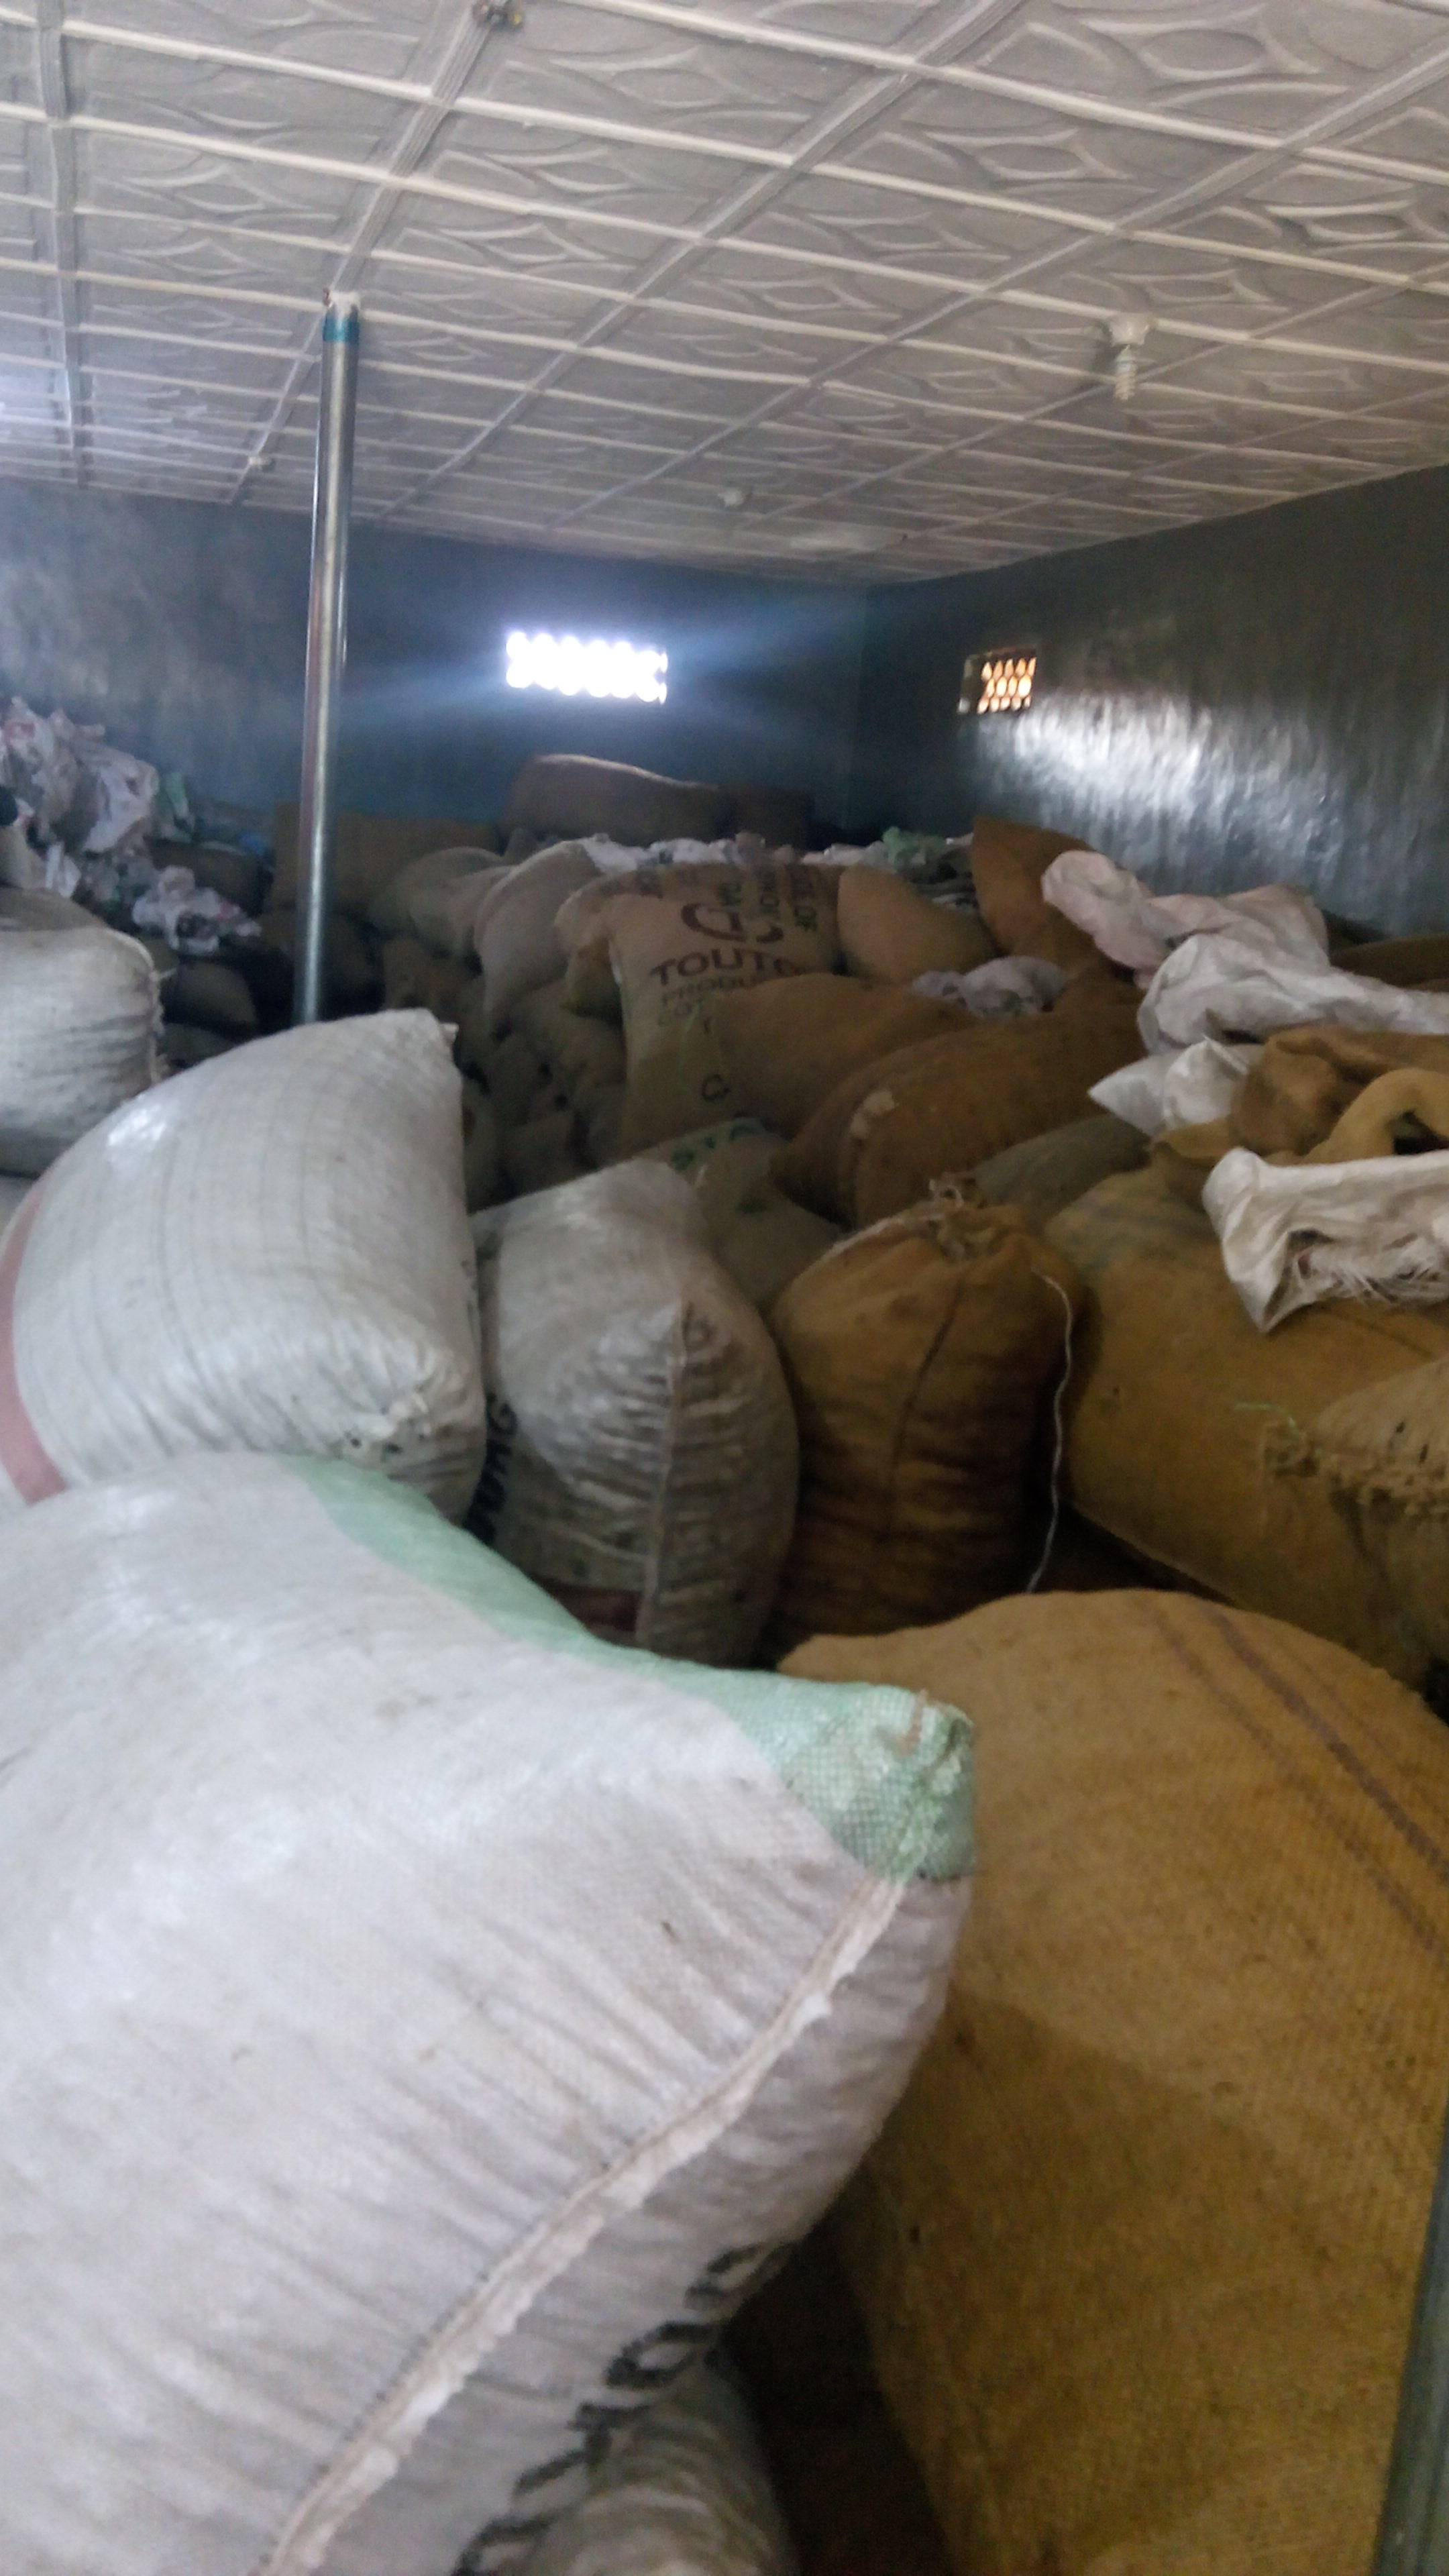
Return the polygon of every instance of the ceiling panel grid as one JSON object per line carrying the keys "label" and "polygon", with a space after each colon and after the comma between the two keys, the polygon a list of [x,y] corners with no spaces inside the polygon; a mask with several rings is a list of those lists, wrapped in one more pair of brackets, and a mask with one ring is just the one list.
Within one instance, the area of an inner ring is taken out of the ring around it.
{"label": "ceiling panel grid", "polygon": [[[1449,0],[520,0],[250,0],[0,0],[0,472],[286,511],[309,505],[321,299],[329,289],[360,293],[365,319],[356,493],[359,514],[406,528],[714,563],[914,578],[1227,513],[1449,458]],[[1134,400],[1115,398],[1113,325],[1146,327]]]}

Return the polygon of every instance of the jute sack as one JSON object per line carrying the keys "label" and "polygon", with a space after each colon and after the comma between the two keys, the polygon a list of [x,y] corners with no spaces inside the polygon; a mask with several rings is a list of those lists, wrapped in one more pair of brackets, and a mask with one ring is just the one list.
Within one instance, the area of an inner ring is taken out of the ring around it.
{"label": "jute sack", "polygon": [[674,897],[624,894],[610,904],[606,915],[615,977],[621,992],[628,1066],[621,1148],[626,1153],[686,1132],[736,1108],[709,1013],[718,996],[753,985],[830,969],[838,956],[833,892],[813,869],[763,867],[745,871],[716,895]]}
{"label": "jute sack", "polygon": [[731,1094],[743,1113],[755,1116],[784,1139],[795,1136],[838,1084],[856,1071],[904,1047],[965,1028],[969,1021],[956,1006],[895,988],[863,989],[859,981],[836,974],[807,974],[721,995],[712,1008],[713,1024]]}
{"label": "jute sack", "polygon": [[257,1035],[258,1015],[252,992],[245,978],[234,968],[218,960],[184,960],[170,980],[165,997],[166,1018],[236,1039]]}
{"label": "jute sack", "polygon": [[520,1124],[503,1132],[501,1144],[503,1170],[511,1190],[518,1198],[530,1198],[541,1192],[550,1192],[586,1175],[588,1167],[579,1148],[578,1123],[571,1109],[544,1106]]}
{"label": "jute sack", "polygon": [[[496,850],[498,837],[491,825],[450,819],[383,817],[345,811],[338,814],[332,893],[334,907],[361,925],[367,925],[372,907],[389,881],[411,862],[439,849],[467,846]],[[280,804],[273,815],[276,870],[270,903],[275,907],[292,908],[297,902],[297,806]]]}
{"label": "jute sack", "polygon": [[989,929],[979,916],[936,903],[887,870],[859,867],[843,871],[839,896],[839,928],[844,963],[851,974],[897,986],[909,986],[917,976],[931,972],[967,973],[999,954]]}
{"label": "jute sack", "polygon": [[789,1671],[955,1693],[976,1723],[982,1875],[942,2025],[834,2225],[886,2390],[926,2477],[961,2576],[1358,2576],[1371,2565],[1449,2071],[1449,1737],[1418,1700],[1344,1652],[1285,1626],[1175,1596],[1124,1593],[1001,1603],[944,1628],[873,1642],[823,1640],[790,1659]]}
{"label": "jute sack", "polygon": [[1127,1015],[1107,1010],[1061,1021],[1053,1015],[979,1025],[918,1052],[912,1062],[882,1066],[880,1086],[861,1102],[847,1129],[838,1169],[838,1188],[848,1219],[865,1226],[918,1201],[945,1175],[969,1173],[993,1155],[1089,1113],[1091,1085],[1132,1058],[1138,1042]]}
{"label": "jute sack", "polygon": [[617,1640],[712,1664],[745,1664],[763,1627],[793,1524],[797,1470],[796,1426],[774,1347],[759,1318],[710,1255],[703,1206],[683,1177],[656,1163],[624,1165],[496,1211],[475,1224],[489,1404],[489,1452],[469,1527],[593,1627]]}
{"label": "jute sack", "polygon": [[5,2299],[0,2317],[0,2564],[18,2576],[441,2576],[502,2576],[584,2492],[618,2437],[706,2350],[754,2281],[819,2215],[878,2128],[939,2008],[962,1916],[969,1817],[969,1730],[924,1699],[685,1668],[601,1646],[505,1563],[381,1477],[314,1460],[197,1457],[42,1506],[0,1534],[0,1861],[8,1894],[0,1962],[0,2185],[6,2213]]}
{"label": "jute sack", "polygon": [[[555,928],[567,958],[566,998],[573,1009],[618,1021],[622,1016],[622,998],[610,945],[609,912],[622,895],[674,902],[709,900],[733,907],[754,887],[760,870],[775,866],[766,853],[748,861],[723,859],[652,864],[624,874],[604,874],[568,898],[559,911]],[[840,870],[811,867],[806,874],[787,858],[779,863],[808,890],[809,903],[829,925],[832,943],[831,966],[839,966],[837,902]]]}
{"label": "jute sack", "polygon": [[822,1632],[877,1633],[908,1622],[941,1618],[1014,1587],[1030,1571],[1021,1564],[1027,1468],[1043,1395],[1061,1370],[1066,1339],[1082,1293],[1068,1262],[1028,1231],[1016,1209],[972,1210],[943,1196],[848,1240],[800,1275],[778,1300],[769,1317],[796,1409],[801,1448],[800,1507],[771,1622],[776,1648]]}
{"label": "jute sack", "polygon": [[[1309,1423],[1273,1425],[1268,1440],[1268,1463],[1281,1475],[1308,1480],[1345,1514],[1371,1561],[1381,1570],[1394,1598],[1439,1658],[1449,1656],[1449,1363],[1446,1355],[1336,1398]],[[1434,1310],[1449,1329],[1449,1311]]]}
{"label": "jute sack", "polygon": [[489,1207],[499,1195],[502,1172],[502,1140],[496,1111],[485,1090],[474,1080],[464,1079],[461,1102],[463,1133],[465,1204],[470,1215]]}
{"label": "jute sack", "polygon": [[[375,1009],[382,992],[383,978],[378,945],[363,921],[335,909],[328,921],[325,988],[328,1010],[338,1015]],[[259,917],[263,936],[295,966],[298,941],[297,913],[294,906],[275,904]]]}
{"label": "jute sack", "polygon": [[1419,934],[1363,943],[1351,943],[1330,950],[1330,965],[1405,989],[1431,987],[1449,978],[1449,934]]}
{"label": "jute sack", "polygon": [[300,1027],[201,1063],[113,1114],[54,1164],[7,1235],[0,1271],[0,1514],[194,1450],[271,1450],[346,1457],[416,1484],[461,1515],[478,1480],[486,1441],[474,1255],[464,1207],[461,1087],[442,1029],[421,1011]]}
{"label": "jute sack", "polygon": [[710,1252],[754,1307],[764,1314],[793,1279],[840,1240],[840,1229],[797,1205],[780,1190],[770,1168],[781,1141],[755,1118],[743,1116],[647,1150],[637,1161],[661,1161],[688,1182],[702,1211]]}
{"label": "jute sack", "polygon": [[1390,1071],[1411,1067],[1438,1074],[1449,1072],[1449,1038],[1312,1025],[1272,1033],[1231,1101],[1229,1116],[1234,1141],[1265,1157],[1282,1153],[1299,1159],[1326,1141],[1340,1120],[1368,1086]]}
{"label": "jute sack", "polygon": [[1001,954],[1039,957],[1069,970],[1092,963],[1099,955],[1093,940],[1051,905],[1041,891],[1041,879],[1054,858],[1082,846],[1080,838],[978,813],[972,830],[972,871],[982,918]]}
{"label": "jute sack", "polygon": [[414,935],[438,955],[474,960],[473,923],[484,896],[510,872],[502,861],[476,845],[433,851],[403,867],[388,883],[370,908],[370,926],[382,937]]}
{"label": "jute sack", "polygon": [[1449,1356],[1449,1310],[1396,1308],[1364,1301],[1331,1302],[1291,1316],[1269,1337],[1255,1330],[1225,1272],[1208,1218],[1171,1196],[1153,1171],[1107,1181],[1052,1222],[1048,1237],[1073,1263],[1091,1291],[1068,1398],[1068,1476],[1072,1500],[1082,1516],[1131,1548],[1244,1608],[1268,1612],[1338,1641],[1407,1681],[1419,1681],[1437,1649],[1411,1598],[1398,1595],[1322,1482],[1274,1473],[1269,1458],[1294,1425],[1306,1430],[1333,1400],[1395,1377],[1419,1361]]}
{"label": "jute sack", "polygon": [[730,830],[735,800],[720,786],[672,779],[624,764],[574,755],[556,754],[536,756],[520,771],[511,788],[503,820],[505,830],[522,827],[543,839],[602,834],[630,848],[677,837],[711,841]]}
{"label": "jute sack", "polygon": [[141,943],[90,921],[84,929],[24,928],[0,919],[0,1171],[36,1175],[119,1105],[151,1087],[158,1074],[159,986],[153,963]]}
{"label": "jute sack", "polygon": [[556,915],[568,896],[593,881],[598,871],[578,842],[559,842],[537,852],[486,893],[475,918],[474,938],[485,981],[485,1024],[488,1035],[499,1035],[510,1026],[516,1004],[528,993],[557,981],[568,961],[554,927]]}
{"label": "jute sack", "polygon": [[601,1094],[624,1082],[626,1067],[625,1047],[621,1032],[598,1019],[578,1013],[566,1004],[562,979],[523,997],[514,1008],[515,1025],[543,1063],[572,1107],[586,1120]]}
{"label": "jute sack", "polygon": [[1139,1168],[1147,1158],[1148,1143],[1141,1131],[1109,1113],[1094,1112],[1091,1116],[1066,1124],[1004,1151],[979,1164],[970,1175],[970,1195],[984,1205],[1012,1204],[1019,1208],[1027,1224],[1037,1231],[1109,1176]]}
{"label": "jute sack", "polygon": [[385,940],[381,953],[384,1010],[392,1012],[420,1009],[431,1011],[438,1020],[456,1027],[463,1002],[478,979],[475,967],[462,959],[439,956],[410,934]]}
{"label": "jute sack", "polygon": [[737,2382],[713,2357],[698,2367],[650,2412],[621,2451],[605,2465],[587,2498],[559,2521],[519,2568],[518,2576],[799,2576],[799,2564],[770,2483],[754,2424]]}

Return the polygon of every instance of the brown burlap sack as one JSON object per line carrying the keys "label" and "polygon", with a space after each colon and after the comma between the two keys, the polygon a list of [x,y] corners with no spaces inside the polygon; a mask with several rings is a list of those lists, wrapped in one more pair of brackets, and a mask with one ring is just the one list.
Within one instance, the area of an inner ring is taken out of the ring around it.
{"label": "brown burlap sack", "polygon": [[856,867],[842,870],[838,902],[840,938],[845,967],[853,975],[891,985],[907,986],[927,972],[966,973],[998,955],[996,944],[982,919],[976,914],[935,903],[900,878],[878,868]]}
{"label": "brown burlap sack", "polygon": [[[485,852],[497,852],[500,837],[491,824],[440,818],[384,817],[344,811],[338,815],[332,894],[334,906],[360,924],[367,924],[373,905],[391,879],[409,863],[435,850],[466,845]],[[276,872],[271,898],[272,907],[286,908],[296,904],[298,807],[280,804],[274,811],[273,834],[276,853]]]}
{"label": "brown burlap sack", "polygon": [[571,1106],[586,1120],[602,1094],[624,1082],[626,1065],[624,1041],[619,1030],[594,1018],[582,1016],[566,1005],[563,982],[558,980],[524,997],[515,1007],[514,1022]]}
{"label": "brown burlap sack", "polygon": [[251,1038],[258,1033],[258,1014],[252,993],[244,977],[235,968],[217,960],[183,960],[172,976],[165,994],[165,1014],[171,1021],[212,1030],[233,1039]]}
{"label": "brown burlap sack", "polygon": [[1068,1475],[1071,1497],[1081,1515],[1129,1547],[1244,1608],[1273,1613],[1342,1643],[1405,1680],[1419,1681],[1437,1649],[1415,1601],[1397,1592],[1321,1481],[1275,1474],[1271,1461],[1285,1436],[1310,1427],[1330,1402],[1449,1353],[1449,1311],[1336,1300],[1296,1314],[1267,1337],[1254,1328],[1225,1272],[1208,1218],[1173,1198],[1151,1170],[1106,1182],[1051,1222],[1047,1238],[1073,1262],[1091,1291],[1068,1398]]}
{"label": "brown burlap sack", "polygon": [[1219,1161],[1238,1144],[1231,1122],[1227,1117],[1167,1131],[1152,1141],[1150,1152],[1151,1165],[1169,1191],[1188,1206],[1201,1209],[1204,1185]]}
{"label": "brown burlap sack", "polygon": [[1371,2565],[1449,2071],[1449,1737],[1418,1700],[1345,1653],[1279,1624],[1180,1597],[1137,1593],[1003,1602],[943,1629],[877,1641],[824,1640],[790,1659],[792,1673],[900,1685],[965,1707],[975,1723],[980,1870],[945,2016],[833,2228],[889,2400],[922,2466],[960,2576],[1358,2576]]}
{"label": "brown burlap sack", "polygon": [[503,1168],[512,1192],[518,1196],[528,1196],[584,1176],[587,1168],[577,1148],[576,1124],[573,1113],[566,1108],[546,1112],[503,1134],[501,1145]]}
{"label": "brown burlap sack", "polygon": [[1147,1158],[1148,1144],[1141,1131],[1109,1113],[1099,1111],[1002,1151],[977,1166],[970,1175],[970,1194],[983,1205],[1012,1204],[1019,1208],[1027,1224],[1036,1231],[1111,1175],[1140,1168]]}
{"label": "brown burlap sack", "polygon": [[[1301,1432],[1296,1425],[1275,1426],[1268,1443],[1269,1464],[1281,1475],[1310,1480],[1348,1519],[1369,1558],[1379,1568],[1398,1603],[1440,1658],[1449,1659],[1449,1356],[1383,1379],[1333,1401]],[[1434,1310],[1449,1328],[1449,1309]]]}
{"label": "brown burlap sack", "polygon": [[1334,947],[1329,958],[1334,967],[1404,989],[1422,988],[1449,979],[1449,934],[1420,934]]}
{"label": "brown burlap sack", "polygon": [[618,895],[605,910],[614,975],[622,996],[627,1057],[627,1094],[620,1146],[625,1155],[707,1124],[737,1110],[712,1024],[711,1005],[720,995],[761,983],[828,970],[839,955],[832,889],[817,870],[795,867],[744,869],[718,890],[699,893],[630,893]]}
{"label": "brown burlap sack", "polygon": [[557,753],[530,759],[513,783],[503,819],[505,831],[523,828],[544,840],[601,833],[626,846],[647,846],[662,839],[693,838],[708,842],[730,830],[735,800],[720,786],[674,780],[626,764]]}
{"label": "brown burlap sack", "polygon": [[462,1085],[463,1152],[465,1201],[470,1214],[484,1210],[498,1199],[502,1177],[502,1141],[496,1109],[486,1092],[475,1080],[465,1079]]}
{"label": "brown burlap sack", "polygon": [[579,843],[566,841],[547,846],[516,866],[485,893],[474,918],[473,935],[485,982],[485,1024],[489,1035],[501,1034],[510,1026],[515,1007],[526,994],[558,980],[565,973],[566,955],[556,929],[556,915],[569,896],[596,881],[597,871]]}
{"label": "brown burlap sack", "polygon": [[1068,1328],[1082,1292],[1069,1265],[1027,1230],[1016,1209],[972,1210],[944,1196],[840,1245],[799,1275],[777,1300],[770,1315],[801,1429],[801,1481],[795,1534],[777,1597],[772,1633],[777,1647],[828,1630],[868,1633],[947,1615],[1020,1583],[1027,1468],[1043,1392],[1061,1368]]}
{"label": "brown burlap sack", "polygon": [[1265,1157],[1278,1153],[1301,1159],[1326,1140],[1342,1116],[1366,1087],[1388,1071],[1415,1066],[1432,1072],[1449,1073],[1449,1038],[1354,1030],[1318,1024],[1274,1032],[1233,1098],[1231,1122],[1236,1142]]}
{"label": "brown burlap sack", "polygon": [[919,1050],[912,1065],[882,1066],[880,1089],[863,1101],[848,1126],[837,1178],[848,1221],[863,1227],[914,1203],[947,1174],[969,1174],[996,1153],[1090,1113],[1091,1086],[1141,1053],[1135,1024],[1127,1014],[1108,1009],[1063,1020],[1051,1015],[974,1026],[963,1037],[934,1040],[935,1057]]}
{"label": "brown burlap sack", "polygon": [[441,1021],[457,1026],[460,1006],[478,979],[476,968],[464,961],[437,956],[411,935],[388,940],[382,945],[383,1007],[388,1010],[428,1009]]}
{"label": "brown burlap sack", "polygon": [[978,813],[973,827],[972,867],[977,899],[985,924],[1001,953],[1044,958],[1068,971],[1097,960],[1096,944],[1041,895],[1041,879],[1052,860],[1066,851],[1084,846],[1079,837],[1038,828]]}
{"label": "brown burlap sack", "polygon": [[[375,1008],[382,992],[383,980],[378,944],[360,923],[341,911],[334,911],[329,922],[327,950],[327,1007],[332,1014],[358,1013]],[[297,941],[297,914],[294,906],[277,904],[260,917],[263,937],[295,964]]]}
{"label": "brown burlap sack", "polygon": [[746,991],[722,995],[712,1008],[714,1029],[731,1091],[744,1110],[783,1137],[793,1137],[843,1079],[901,1048],[971,1025],[959,1007],[889,987],[864,990],[859,982],[836,974],[812,974],[760,984]]}
{"label": "brown burlap sack", "polygon": [[474,960],[473,924],[481,902],[511,872],[506,863],[475,845],[431,851],[406,865],[384,886],[370,909],[370,925],[381,937],[414,935],[437,954]]}

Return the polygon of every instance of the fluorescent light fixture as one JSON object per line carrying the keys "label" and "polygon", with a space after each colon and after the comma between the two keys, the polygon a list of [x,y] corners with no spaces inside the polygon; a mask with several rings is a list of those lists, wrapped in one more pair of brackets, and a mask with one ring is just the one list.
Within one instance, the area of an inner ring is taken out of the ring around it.
{"label": "fluorescent light fixture", "polygon": [[593,639],[586,643],[573,635],[529,634],[520,629],[506,635],[507,685],[519,689],[538,688],[571,696],[584,694],[597,699],[634,699],[649,704],[663,704],[667,697],[668,654],[619,640]]}

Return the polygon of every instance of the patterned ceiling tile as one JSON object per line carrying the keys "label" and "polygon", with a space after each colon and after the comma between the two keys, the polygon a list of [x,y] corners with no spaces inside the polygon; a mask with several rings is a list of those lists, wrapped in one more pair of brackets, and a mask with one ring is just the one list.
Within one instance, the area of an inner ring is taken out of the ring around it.
{"label": "patterned ceiling tile", "polygon": [[1397,70],[1442,31],[1427,14],[1396,0],[1026,0],[1001,29],[992,33],[972,57],[978,68],[1021,82],[1047,87],[1106,110],[1130,108],[1270,139],[1290,134],[1312,119],[1346,106],[1369,81]]}
{"label": "patterned ceiling tile", "polygon": [[760,54],[747,42],[720,41],[716,36],[553,0],[530,0],[520,37],[492,48],[469,90],[513,107],[529,107],[759,147],[786,149],[802,127],[859,77],[839,61],[772,51],[764,78]]}
{"label": "patterned ceiling tile", "polygon": [[1176,191],[1212,181],[1233,168],[1239,156],[1229,146],[1130,126],[1115,127],[1076,120],[1068,110],[1036,101],[981,95],[930,85],[915,93],[895,119],[862,144],[851,144],[842,156],[847,163],[1030,210],[1074,215],[1098,223],[1123,222]]}
{"label": "patterned ceiling tile", "polygon": [[[320,300],[335,285],[364,297],[357,508],[402,524],[766,567],[860,581],[1004,559],[1449,458],[1449,292],[1449,137],[1449,0],[524,0],[521,29],[492,24],[461,0],[149,0],[57,0],[70,32],[43,58],[30,25],[0,22],[0,466],[302,511],[309,505]],[[1113,397],[1111,320],[1130,312],[1152,323],[1131,410]],[[858,561],[834,544],[865,529]]]}
{"label": "patterned ceiling tile", "polygon": [[748,163],[657,147],[643,155],[638,145],[592,135],[500,124],[454,115],[446,120],[423,166],[427,173],[451,187],[523,200],[546,210],[551,205],[629,221],[637,227],[636,257],[641,260],[670,235],[703,223],[724,188],[748,175]]}

